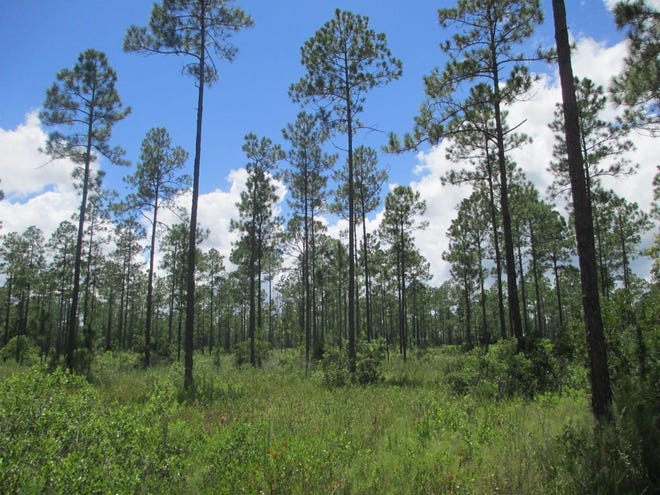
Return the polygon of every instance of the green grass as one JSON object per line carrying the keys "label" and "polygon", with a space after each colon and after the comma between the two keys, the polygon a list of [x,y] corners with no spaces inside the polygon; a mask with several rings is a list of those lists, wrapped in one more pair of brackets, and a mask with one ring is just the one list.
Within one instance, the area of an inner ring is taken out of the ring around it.
{"label": "green grass", "polygon": [[[231,356],[223,356],[218,367],[209,356],[195,356],[196,394],[186,396],[182,390],[183,369],[178,363],[142,371],[133,355],[122,354],[98,356],[90,382],[63,374],[50,375],[41,369],[0,371],[0,486],[3,493],[68,493],[73,485],[78,493],[134,493],[395,494],[580,493],[578,475],[567,462],[562,437],[569,426],[574,431],[589,432],[592,427],[588,401],[583,392],[541,395],[530,401],[517,398],[496,401],[474,395],[456,395],[443,373],[460,356],[452,350],[437,350],[424,357],[403,363],[397,356],[384,363],[382,382],[370,385],[349,385],[333,389],[324,387],[318,370],[305,375],[294,352],[274,353],[261,369],[235,368]],[[38,410],[35,393],[47,404]],[[47,424],[42,421],[46,410],[51,410]]]}

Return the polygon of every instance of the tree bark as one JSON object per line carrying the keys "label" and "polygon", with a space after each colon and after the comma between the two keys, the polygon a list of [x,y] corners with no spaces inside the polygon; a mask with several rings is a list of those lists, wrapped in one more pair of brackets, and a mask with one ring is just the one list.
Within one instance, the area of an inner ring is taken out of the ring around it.
{"label": "tree bark", "polygon": [[563,0],[552,0],[559,71],[561,81],[566,143],[575,221],[575,226],[581,279],[582,299],[585,319],[587,346],[589,359],[592,396],[591,400],[592,410],[599,422],[608,421],[611,417],[611,405],[612,399],[607,358],[607,349],[604,335],[597,281],[597,268],[595,252],[592,211],[584,178],[584,164],[580,149],[580,137],[577,105],[572,68],[565,7]]}
{"label": "tree bark", "polygon": [[[69,311],[68,331],[66,361],[67,367],[72,373],[74,370],[74,363],[75,341],[78,325],[78,318],[77,314],[79,297],[84,227],[89,184],[91,157],[92,141],[93,131],[92,124],[94,120],[94,110],[92,107],[89,117],[87,136],[82,194],[81,204],[79,214],[79,218],[78,231],[76,243],[76,251],[74,263],[74,277],[71,304]],[[91,101],[95,100],[93,95]]]}
{"label": "tree bark", "polygon": [[201,1],[200,21],[199,70],[198,104],[197,108],[196,137],[193,177],[192,201],[187,263],[187,290],[184,347],[184,388],[190,390],[193,386],[193,348],[194,326],[195,292],[195,270],[196,236],[200,170],[204,91],[205,81],[206,29],[205,20],[206,8],[206,2]]}

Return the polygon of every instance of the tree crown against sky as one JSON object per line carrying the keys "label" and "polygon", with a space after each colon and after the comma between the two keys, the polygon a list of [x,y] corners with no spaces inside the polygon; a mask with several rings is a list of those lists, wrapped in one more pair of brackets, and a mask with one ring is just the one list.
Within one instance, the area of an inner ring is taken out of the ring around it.
{"label": "tree crown against sky", "polygon": [[[209,113],[207,132],[218,144],[204,149],[214,169],[206,169],[202,189],[204,207],[201,221],[205,226],[217,221],[204,211],[229,211],[237,199],[229,186],[240,188],[243,180],[239,169],[243,157],[238,143],[248,131],[275,137],[285,120],[293,121],[297,110],[287,96],[287,89],[293,78],[290,74],[299,74],[299,49],[305,39],[333,15],[334,7],[300,4],[293,9],[299,12],[294,27],[284,22],[282,7],[265,4],[250,9],[257,27],[237,36],[234,43],[242,51],[232,68],[223,74],[207,106],[216,109]],[[139,25],[148,19],[152,3],[131,3],[130,8],[83,7],[78,9],[77,20],[89,16],[84,29],[62,26],[68,37],[50,36],[48,43],[57,48],[57,54],[36,67],[28,68],[33,77],[16,82],[21,88],[7,104],[5,113],[1,116],[3,129],[13,129],[6,137],[24,135],[13,131],[27,109],[35,108],[43,98],[44,83],[58,68],[68,65],[82,46],[97,46],[105,50],[118,73],[122,98],[133,106],[133,114],[113,130],[113,141],[129,150],[126,156],[135,163],[139,155],[139,136],[154,125],[166,125],[178,143],[190,150],[190,130],[182,127],[189,117],[183,117],[194,109],[189,98],[177,97],[192,88],[188,79],[175,77],[181,58],[166,63],[123,55],[119,42],[129,24]],[[412,3],[403,9],[395,5],[370,11],[369,5],[356,10],[369,16],[373,24],[387,33],[392,49],[405,62],[405,73],[397,83],[373,93],[374,104],[366,103],[364,122],[386,131],[394,128],[399,133],[408,128],[419,103],[421,74],[428,74],[430,67],[442,65],[443,57],[437,45],[445,37],[437,22],[437,7]],[[612,15],[602,3],[587,5],[569,3],[569,16],[572,20],[581,75],[590,75],[596,83],[608,87],[609,76],[618,66],[626,31],[616,31]],[[406,184],[414,180],[429,203],[429,213],[451,209],[460,201],[461,191],[452,187],[441,190],[433,184],[438,170],[444,167],[443,152],[425,149],[421,155],[384,156],[381,161],[390,165],[391,183]],[[552,142],[541,128],[548,123],[545,101],[557,101],[550,75],[536,83],[529,102],[534,111],[523,112],[523,102],[514,104],[511,110],[514,123],[526,118],[525,131],[535,139],[524,152],[538,159],[551,156],[545,144]],[[68,180],[69,172],[59,173],[56,167],[39,168],[39,183],[59,184],[30,189],[42,207],[68,218],[72,210],[64,211],[73,202],[58,181],[63,174]],[[1,204],[5,228],[21,231],[38,217],[32,214],[22,227],[16,223],[28,213],[28,206],[15,203],[18,190],[25,191],[30,183],[13,173],[2,173],[3,187],[7,196]],[[638,176],[617,183],[618,191],[640,199],[640,206],[647,208],[651,195],[646,193],[643,185],[652,182],[652,175],[642,168]],[[31,26],[37,26],[49,16],[49,9],[26,13],[31,5],[25,4],[14,12],[11,7],[6,11],[7,33],[29,18]],[[437,236],[431,232],[444,230],[450,219],[438,219],[434,217],[433,226],[418,238],[424,252],[431,253]],[[232,240],[213,232],[206,243],[228,254]],[[543,188],[548,182],[545,165],[535,163],[528,176]],[[99,164],[107,173],[103,183],[112,186],[123,171],[113,170],[103,158]],[[447,274],[446,265],[436,257],[429,256],[438,284]],[[50,215],[38,219],[47,234],[52,231],[60,220],[54,221]],[[371,145],[379,147],[385,140],[377,133],[362,133]],[[39,194],[43,187],[54,188],[59,197],[55,203]],[[540,27],[538,38],[547,47],[549,22]],[[259,65],[269,78],[243,77]],[[221,130],[218,126],[221,115],[232,116],[232,125]],[[17,46],[15,52],[3,54],[15,64],[23,47]],[[25,122],[24,131],[36,132],[33,121]],[[261,80],[269,82],[269,88],[254,91]],[[636,152],[636,156],[650,156],[645,145]],[[334,217],[329,217],[330,233],[337,231]],[[13,72],[2,79],[10,86],[14,83]],[[339,1],[340,8],[355,9],[355,5]],[[335,138],[328,143],[332,152],[340,143]],[[276,56],[264,57],[264,45]],[[153,76],[159,85],[143,84]],[[527,170],[528,163],[517,158],[519,165]],[[382,207],[370,216],[370,224],[381,211]],[[26,41],[35,44],[40,39],[36,36]],[[43,162],[32,160],[36,168]],[[417,168],[423,175],[412,175]],[[37,76],[37,68],[46,75]],[[61,5],[65,12],[71,6]],[[168,101],[166,112],[162,101]]]}

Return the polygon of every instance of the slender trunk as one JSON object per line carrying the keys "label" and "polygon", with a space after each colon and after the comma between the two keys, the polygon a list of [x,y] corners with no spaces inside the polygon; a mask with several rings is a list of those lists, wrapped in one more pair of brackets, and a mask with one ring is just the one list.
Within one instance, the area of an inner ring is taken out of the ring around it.
{"label": "slender trunk", "polygon": [[177,362],[181,362],[182,331],[183,321],[183,313],[184,309],[183,304],[183,288],[180,284],[179,293],[178,303],[177,320]]}
{"label": "slender trunk", "polygon": [[303,193],[304,212],[303,219],[304,238],[303,241],[302,271],[303,285],[303,326],[305,334],[305,368],[306,374],[309,370],[309,366],[311,345],[311,324],[310,320],[311,316],[310,286],[309,275],[309,226],[308,203],[308,175],[305,170],[304,188]]}
{"label": "slender trunk", "polygon": [[176,249],[172,256],[173,260],[173,263],[171,275],[171,281],[169,303],[168,328],[168,345],[172,344],[173,325],[174,307],[175,296],[176,282],[176,264],[177,254]]}
{"label": "slender trunk", "polygon": [[114,294],[114,286],[111,285],[109,292],[108,301],[108,312],[106,326],[106,332],[105,347],[106,351],[112,351],[112,326],[113,316]]}
{"label": "slender trunk", "polygon": [[488,327],[486,307],[486,303],[485,284],[482,263],[483,260],[481,243],[480,239],[477,243],[477,251],[479,259],[478,262],[478,271],[480,287],[480,294],[482,317],[482,343],[487,346],[490,342]]}
{"label": "slender trunk", "polygon": [[257,252],[256,267],[256,295],[257,301],[256,308],[257,312],[256,327],[261,332],[263,328],[263,315],[262,286],[262,271],[263,249],[264,244],[262,219],[260,219],[256,248]]}
{"label": "slender trunk", "polygon": [[523,265],[522,258],[521,249],[520,245],[517,246],[520,275],[521,288],[522,306],[522,311],[524,318],[524,334],[525,336],[529,335],[529,326],[527,310],[527,303],[525,283]]}
{"label": "slender trunk", "polygon": [[[256,305],[256,265],[258,256],[257,251],[257,225],[256,227],[257,217],[256,210],[257,199],[256,182],[253,186],[252,197],[252,216],[250,225],[249,240],[249,254],[250,260],[248,273],[249,277],[249,304],[248,327],[248,334],[250,350],[250,363],[253,367],[256,365],[255,350]],[[255,170],[255,175],[259,171]]]}
{"label": "slender trunk", "polygon": [[465,314],[465,333],[466,343],[468,348],[472,348],[473,346],[471,330],[471,311],[469,279],[466,275],[464,278],[464,292]]}
{"label": "slender trunk", "polygon": [[617,213],[617,220],[619,233],[620,243],[622,258],[622,267],[623,273],[624,289],[626,293],[630,294],[629,267],[629,264],[627,252],[626,243],[624,232],[624,223],[621,217],[621,213]]}
{"label": "slender trunk", "polygon": [[508,178],[501,110],[501,100],[496,55],[493,48],[492,56],[493,78],[494,110],[496,128],[501,195],[500,199],[504,238],[507,276],[507,285],[509,308],[509,314],[514,336],[518,341],[518,350],[522,350],[523,340],[523,334],[517,288],[515,261],[508,191]]}
{"label": "slender trunk", "polygon": [[348,144],[348,173],[349,233],[348,260],[349,258],[348,275],[348,349],[349,371],[351,374],[355,374],[356,362],[356,332],[355,309],[355,216],[354,200],[355,198],[354,185],[353,141],[353,130],[351,96],[349,84],[349,66],[346,59],[345,68],[346,93],[345,95],[347,122]]}
{"label": "slender trunk", "polygon": [[371,310],[370,279],[368,257],[369,246],[368,245],[368,234],[366,228],[366,217],[364,195],[362,191],[361,196],[362,224],[363,230],[363,258],[365,282],[365,306],[366,316],[367,336],[367,340],[370,341],[373,339],[373,328]]}
{"label": "slender trunk", "polygon": [[536,251],[536,242],[533,226],[530,220],[529,224],[530,236],[530,242],[532,261],[532,270],[534,281],[536,304],[536,317],[537,321],[536,330],[538,337],[542,337],[544,332],[544,328],[542,310],[542,304],[540,292],[538,267]]}
{"label": "slender trunk", "polygon": [[150,245],[149,267],[147,292],[146,311],[145,334],[145,361],[144,365],[148,368],[151,364],[151,335],[153,304],[153,284],[156,238],[159,188],[157,186],[156,191],[153,212]]}
{"label": "slender trunk", "polygon": [[17,337],[17,347],[16,345],[17,353],[17,362],[22,364],[23,360],[23,356],[21,350],[21,335],[27,335],[27,326],[29,311],[29,307],[31,295],[31,285],[29,282],[26,289],[26,295],[21,299],[25,302],[21,304],[19,312],[19,317],[20,321],[18,334]]}
{"label": "slender trunk", "polygon": [[584,167],[580,150],[580,140],[577,105],[573,77],[565,7],[563,0],[552,0],[558,61],[561,83],[567,151],[575,220],[575,224],[581,280],[583,308],[585,317],[587,344],[589,358],[592,395],[592,409],[595,416],[601,422],[611,419],[611,405],[612,399],[609,376],[607,356],[597,283],[597,272],[594,241],[592,212],[584,179]]}
{"label": "slender trunk", "polygon": [[83,300],[83,328],[86,333],[88,331],[89,319],[89,306],[90,290],[91,270],[92,264],[93,242],[93,237],[95,221],[93,213],[90,221],[89,236],[85,279],[85,288]]}
{"label": "slender trunk", "polygon": [[318,339],[318,346],[321,350],[324,346],[324,333],[322,329],[320,338],[318,334],[318,314],[316,298],[316,259],[315,228],[314,224],[315,220],[314,207],[312,203],[310,218],[309,246],[311,257],[310,272],[308,275],[310,279],[311,301],[311,317],[312,333],[315,343]]}
{"label": "slender trunk", "polygon": [[593,219],[594,221],[595,245],[595,249],[598,260],[598,271],[600,272],[599,276],[601,288],[601,294],[609,301],[609,280],[606,263],[604,259],[604,253],[601,232],[602,232],[599,220],[596,214]]}
{"label": "slender trunk", "polygon": [[506,322],[504,306],[502,275],[502,268],[501,253],[499,243],[499,237],[496,214],[496,208],[494,192],[492,165],[490,159],[488,145],[488,141],[486,138],[486,153],[487,173],[489,192],[490,214],[493,233],[493,243],[496,266],[496,274],[498,297],[498,311],[500,330],[500,335],[502,339],[506,339],[507,335]]}
{"label": "slender trunk", "polygon": [[337,314],[338,346],[341,351],[343,345],[342,334],[344,323],[342,303],[343,295],[342,272],[341,249],[341,243],[338,239],[337,244],[337,265],[338,295]]}
{"label": "slender trunk", "polygon": [[404,328],[403,299],[403,287],[402,264],[401,254],[398,251],[397,256],[397,286],[398,308],[398,324],[399,344],[400,352],[404,357],[405,362],[405,351]]}
{"label": "slender trunk", "polygon": [[206,29],[206,2],[200,1],[200,24],[199,65],[199,77],[195,151],[193,175],[193,183],[190,228],[188,247],[186,316],[185,329],[185,341],[184,348],[185,352],[184,365],[184,388],[190,390],[193,386],[193,348],[194,326],[195,294],[195,265],[196,243],[197,217],[201,155],[202,127],[204,92],[205,83]]}
{"label": "slender trunk", "polygon": [[405,242],[403,225],[400,228],[400,260],[401,284],[400,323],[402,339],[403,358],[405,363],[407,359],[407,345],[408,341],[407,330],[407,316],[406,285],[406,275],[405,252]]}
{"label": "slender trunk", "polygon": [[557,257],[555,253],[553,253],[552,258],[554,278],[555,280],[555,289],[557,298],[557,302],[559,323],[559,328],[563,329],[564,325],[563,316],[562,300],[559,279],[559,272],[558,268]]}
{"label": "slender trunk", "polygon": [[268,280],[268,340],[271,347],[274,347],[273,323],[272,319],[273,311],[272,286],[273,273],[272,270],[273,268],[271,264]]}
{"label": "slender trunk", "polygon": [[[79,297],[81,268],[84,227],[86,211],[92,155],[91,156],[94,115],[94,108],[92,108],[88,119],[87,140],[84,163],[84,173],[81,203],[79,213],[79,218],[74,267],[74,274],[71,304],[69,311],[68,331],[66,361],[67,367],[72,373],[74,370],[74,362],[75,342],[78,325],[78,301]],[[95,93],[93,90],[90,101],[94,101],[95,97]]]}
{"label": "slender trunk", "polygon": [[11,309],[11,299],[13,283],[13,278],[10,274],[7,284],[7,295],[6,304],[5,319],[4,338],[3,345],[6,345],[9,340],[9,332]]}

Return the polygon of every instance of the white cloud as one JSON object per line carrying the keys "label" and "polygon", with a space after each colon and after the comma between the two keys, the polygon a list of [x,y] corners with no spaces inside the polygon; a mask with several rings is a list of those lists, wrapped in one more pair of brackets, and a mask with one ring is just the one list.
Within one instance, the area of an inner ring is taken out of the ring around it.
{"label": "white cloud", "polygon": [[[449,163],[445,157],[445,143],[417,156],[418,162],[415,170],[422,178],[410,184],[427,202],[426,218],[430,226],[416,236],[417,246],[430,263],[434,278],[432,283],[438,285],[449,278],[449,266],[441,259],[442,252],[447,249],[446,231],[456,214],[455,209],[461,200],[470,195],[470,187],[441,186],[440,176],[457,165]],[[512,157],[524,171],[528,179],[545,195],[552,178],[547,169],[551,160],[554,137],[547,124],[553,119],[555,103],[561,101],[561,92],[556,70],[554,74],[542,75],[535,84],[528,100],[517,102],[508,108],[510,125],[525,121],[519,130],[532,137],[532,143],[511,153]],[[652,182],[658,162],[657,155],[657,144],[651,137],[632,134],[637,149],[627,154],[632,163],[640,163],[639,173],[631,177],[603,181],[605,186],[613,189],[628,200],[637,202],[642,210],[649,211],[652,200]],[[625,41],[610,47],[589,38],[579,39],[573,55],[574,74],[579,77],[588,77],[607,88],[612,77],[620,71],[628,47]],[[604,114],[604,118],[614,118],[617,110],[609,104]],[[649,243],[650,235],[643,242]]]}
{"label": "white cloud", "polygon": [[608,47],[605,43],[599,42],[591,38],[586,37],[578,40],[576,48],[571,54],[574,74],[578,78],[588,77],[593,80],[596,84],[608,88],[614,75],[620,73],[624,65],[624,59],[628,50],[628,44],[627,40],[622,41],[612,46]]}
{"label": "white cloud", "polygon": [[[68,160],[59,160],[48,163],[49,158],[38,150],[45,146],[47,136],[40,124],[37,112],[26,115],[25,122],[12,130],[0,129],[0,188],[5,192],[5,199],[0,202],[0,220],[2,224],[2,232],[23,232],[30,224],[40,228],[46,240],[63,220],[69,220],[79,207],[80,197],[73,185],[71,175],[75,165]],[[247,173],[245,169],[231,170],[227,177],[230,184],[227,191],[216,189],[199,197],[198,223],[201,227],[210,229],[209,236],[202,245],[203,250],[215,248],[228,259],[234,242],[239,234],[230,232],[230,221],[239,217],[236,204],[240,199],[240,194],[245,188]],[[162,209],[159,213],[159,222],[168,226],[183,221],[171,211]],[[190,192],[177,198],[176,204],[190,212],[191,197]],[[276,213],[280,212],[286,192],[285,186],[276,180],[277,192],[281,200],[275,207]],[[156,267],[162,258],[158,249],[156,255]],[[145,228],[150,229],[148,222],[144,219]]]}
{"label": "white cloud", "polygon": [[79,206],[79,198],[71,177],[75,166],[70,160],[58,160],[49,162],[49,158],[38,150],[45,146],[46,134],[41,128],[37,113],[26,114],[25,121],[13,130],[0,129],[0,188],[5,192],[5,199],[0,202],[0,219],[3,223],[2,232],[15,231],[21,232],[31,224],[41,229],[47,239],[60,222],[69,219]]}
{"label": "white cloud", "polygon": [[227,178],[231,184],[228,192],[217,189],[207,194],[200,195],[199,210],[199,225],[210,230],[210,235],[203,245],[205,249],[215,248],[228,259],[234,242],[238,240],[238,233],[230,231],[230,224],[232,219],[239,219],[238,209],[236,205],[240,200],[240,193],[244,191],[247,178],[247,173],[245,168],[230,171]]}
{"label": "white cloud", "polygon": [[[231,232],[230,228],[231,220],[240,218],[237,205],[240,200],[240,193],[246,189],[247,171],[243,168],[235,170],[231,170],[227,177],[230,185],[227,191],[218,188],[208,193],[200,194],[198,201],[198,227],[209,230],[209,237],[201,243],[201,248],[206,251],[214,247],[225,259],[225,266],[230,267],[229,259],[234,242],[238,240],[239,232]],[[181,223],[183,219],[179,218],[171,211],[163,210],[159,215],[160,222],[168,226]],[[177,206],[184,209],[189,216],[191,205],[191,194],[189,190],[177,198]],[[286,187],[279,181],[275,181],[278,196],[281,200],[273,207],[276,215],[280,210],[286,194]],[[157,254],[159,261],[161,255]]]}
{"label": "white cloud", "polygon": [[440,178],[456,166],[445,158],[447,143],[443,142],[426,153],[417,154],[418,164],[415,171],[419,174],[423,174],[419,180],[411,182],[411,187],[420,193],[421,198],[426,201],[427,208],[425,218],[428,222],[427,228],[417,233],[415,237],[416,244],[421,253],[430,262],[430,271],[433,276],[432,285],[439,285],[445,280],[449,278],[449,266],[442,258],[442,253],[448,249],[448,244],[446,232],[456,214],[456,208],[460,201],[470,195],[471,189],[469,185],[459,186],[442,186]]}
{"label": "white cloud", "polygon": [[42,130],[37,113],[33,112],[25,116],[25,122],[21,124],[14,130],[8,130],[0,129],[0,176],[5,193],[8,198],[24,199],[33,194],[38,194],[49,188],[54,188],[60,191],[73,191],[71,176],[74,167],[73,163],[67,160],[50,161],[49,157],[38,150],[46,144],[46,133]]}

